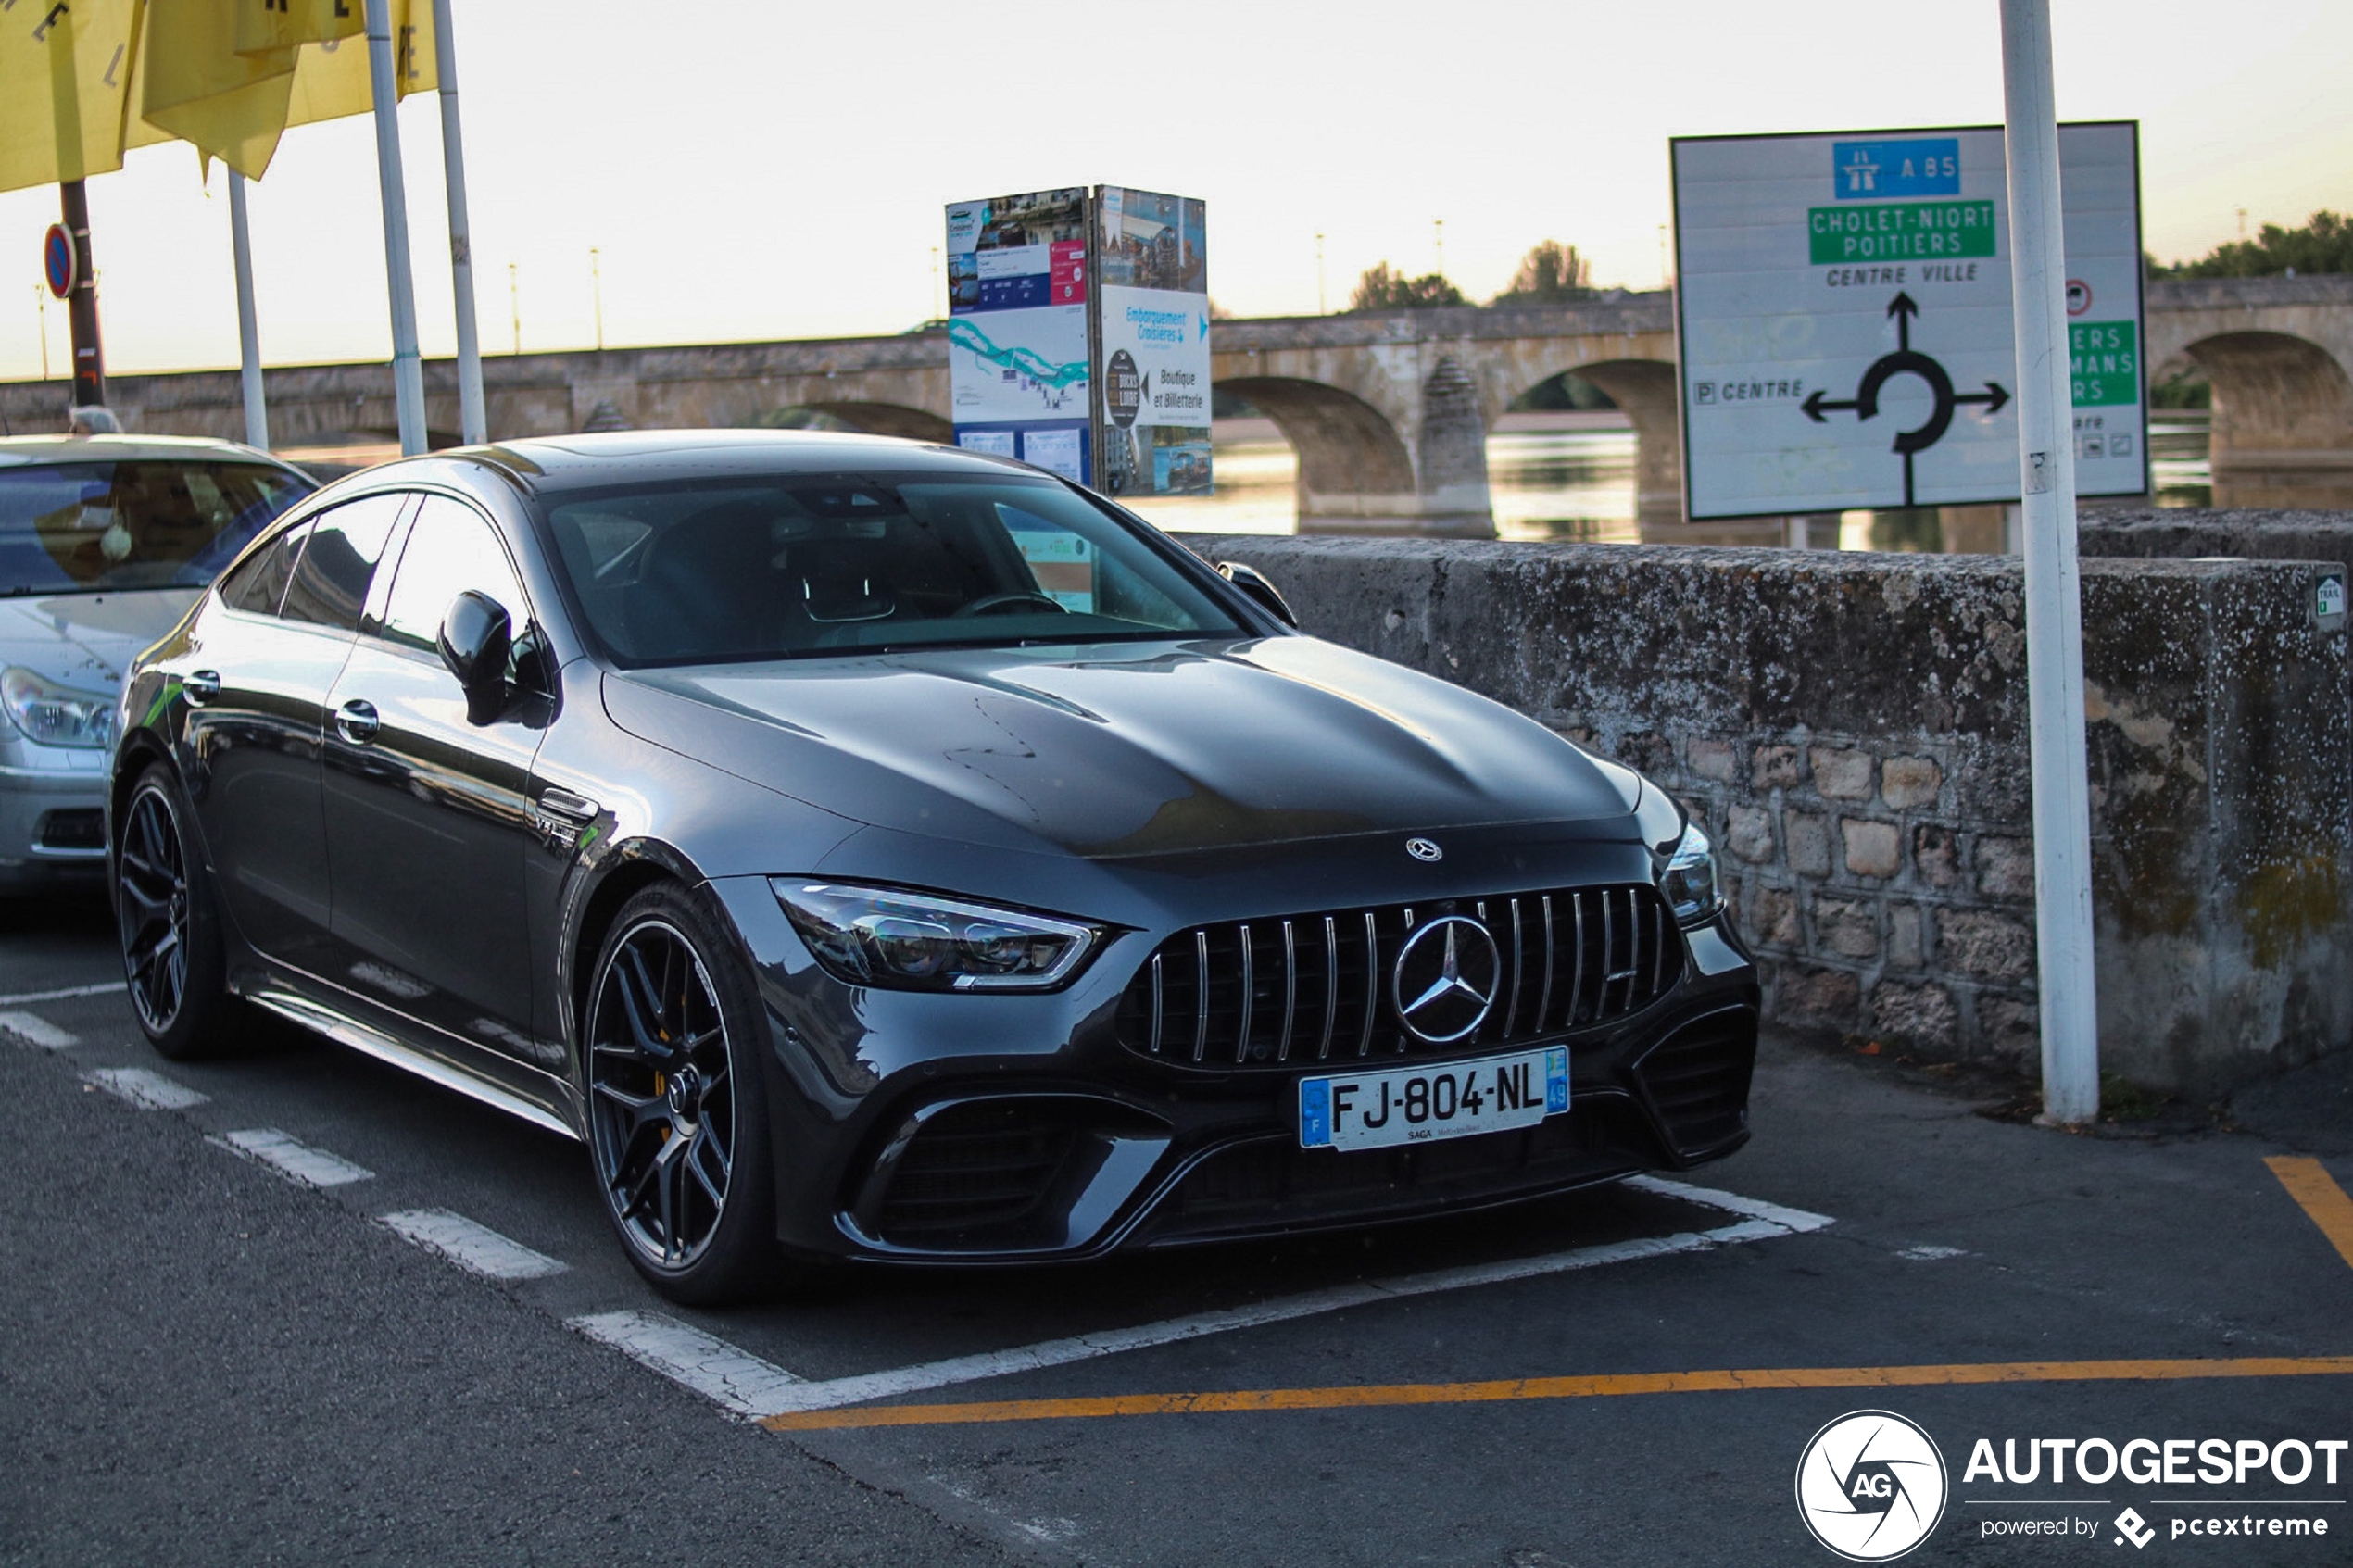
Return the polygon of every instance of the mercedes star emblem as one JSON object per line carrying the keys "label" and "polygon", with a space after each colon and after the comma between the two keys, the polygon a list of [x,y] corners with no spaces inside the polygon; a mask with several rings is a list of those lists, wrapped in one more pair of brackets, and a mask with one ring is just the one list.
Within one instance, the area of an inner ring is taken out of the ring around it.
{"label": "mercedes star emblem", "polygon": [[1392,970],[1391,997],[1403,1024],[1418,1038],[1434,1045],[1451,1044],[1473,1034],[1486,1019],[1500,987],[1502,960],[1492,937],[1479,922],[1463,916],[1446,916],[1426,923],[1408,935]]}
{"label": "mercedes star emblem", "polygon": [[1436,842],[1427,837],[1416,836],[1406,840],[1405,847],[1409,855],[1419,861],[1435,862],[1442,859],[1443,851]]}

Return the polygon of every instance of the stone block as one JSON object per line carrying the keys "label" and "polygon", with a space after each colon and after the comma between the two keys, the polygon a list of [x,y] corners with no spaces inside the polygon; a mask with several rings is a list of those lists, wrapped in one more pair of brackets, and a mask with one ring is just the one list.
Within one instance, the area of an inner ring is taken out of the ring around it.
{"label": "stone block", "polygon": [[1850,971],[1811,968],[1793,964],[1780,966],[1767,1015],[1768,1022],[1801,1028],[1851,1032],[1859,1021],[1861,989],[1858,976]]}
{"label": "stone block", "polygon": [[1914,865],[1922,878],[1935,888],[1949,888],[1957,885],[1959,880],[1957,836],[1954,830],[1931,824],[1919,824],[1913,829]]}
{"label": "stone block", "polygon": [[1881,947],[1877,909],[1871,902],[1819,897],[1814,903],[1814,926],[1817,950],[1829,955],[1858,960],[1877,957]]}
{"label": "stone block", "polygon": [[2033,930],[2027,922],[2004,913],[1973,909],[1944,909],[1938,914],[1938,962],[1943,968],[1983,979],[2018,982],[2032,977],[2035,957]]}
{"label": "stone block", "polygon": [[1831,859],[1828,818],[1817,813],[1788,811],[1783,820],[1786,862],[1791,871],[1806,876],[1828,876],[1831,867]]}
{"label": "stone block", "polygon": [[1950,1056],[1958,1039],[1958,1013],[1951,993],[1944,986],[1931,983],[1882,982],[1872,989],[1869,999],[1874,1036],[1888,1043],[1907,1045],[1932,1055]]}
{"label": "stone block", "polygon": [[1672,744],[1666,736],[1655,731],[1639,731],[1623,734],[1617,748],[1617,759],[1629,766],[1655,778],[1665,778],[1673,768],[1675,760]]}
{"label": "stone block", "polygon": [[1760,946],[1795,949],[1801,942],[1797,898],[1793,890],[1785,887],[1755,886],[1743,900],[1744,927],[1751,940]]}
{"label": "stone block", "polygon": [[1890,903],[1887,907],[1887,961],[1891,968],[1917,970],[1926,965],[1919,907],[1906,903]]}
{"label": "stone block", "polygon": [[1801,753],[1795,746],[1757,746],[1754,758],[1752,776],[1754,786],[1761,790],[1795,785],[1802,781],[1803,773]]}
{"label": "stone block", "polygon": [[1774,857],[1775,842],[1770,811],[1761,808],[1735,805],[1730,809],[1726,843],[1728,851],[1742,859],[1757,864],[1769,862]]}
{"label": "stone block", "polygon": [[2032,1068],[2040,1062],[2039,1009],[2034,1001],[2025,999],[1980,996],[1976,1005],[1979,1038],[1988,1054],[2019,1066]]}
{"label": "stone block", "polygon": [[1731,743],[1709,739],[1694,738],[1686,745],[1686,768],[1692,777],[1728,784],[1734,779],[1737,766],[1737,749]]}
{"label": "stone block", "polygon": [[2031,898],[2034,892],[2034,870],[2032,839],[1981,836],[1975,845],[1979,892],[1987,897]]}
{"label": "stone block", "polygon": [[1847,800],[1864,800],[1871,797],[1873,759],[1868,751],[1816,747],[1811,750],[1810,758],[1815,787],[1825,797]]}
{"label": "stone block", "polygon": [[1890,758],[1881,767],[1881,798],[1889,808],[1899,810],[1934,806],[1942,780],[1941,771],[1934,759],[1919,757]]}
{"label": "stone block", "polygon": [[1900,846],[1896,827],[1893,823],[1848,819],[1842,823],[1847,870],[1857,875],[1877,878],[1893,878],[1900,869]]}

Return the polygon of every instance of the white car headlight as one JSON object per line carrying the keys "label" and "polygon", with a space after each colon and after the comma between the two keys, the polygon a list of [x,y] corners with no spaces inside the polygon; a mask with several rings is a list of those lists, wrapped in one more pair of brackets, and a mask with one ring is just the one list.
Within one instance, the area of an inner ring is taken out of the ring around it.
{"label": "white car headlight", "polygon": [[11,667],[0,671],[0,708],[26,737],[40,745],[100,750],[110,746],[114,738],[115,696],[69,689],[25,668]]}
{"label": "white car headlight", "polygon": [[849,984],[920,990],[1046,990],[1068,978],[1101,934],[1095,927],[1070,921],[899,890],[774,877],[770,884],[789,919],[827,972]]}
{"label": "white car headlight", "polygon": [[1688,924],[1715,914],[1721,899],[1712,844],[1695,822],[1687,825],[1660,879],[1660,891],[1679,922]]}

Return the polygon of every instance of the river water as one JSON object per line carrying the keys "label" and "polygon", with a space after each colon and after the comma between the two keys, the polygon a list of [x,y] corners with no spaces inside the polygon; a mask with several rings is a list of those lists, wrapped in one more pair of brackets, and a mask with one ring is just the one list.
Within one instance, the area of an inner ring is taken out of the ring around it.
{"label": "river water", "polygon": [[[1493,509],[1500,536],[1506,539],[1635,543],[1634,435],[1623,414],[1607,412],[1507,414],[1486,445]],[[1136,508],[1171,531],[1247,533],[1295,533],[1295,459],[1288,444],[1269,420],[1219,420],[1214,433],[1214,496],[1138,503]],[[2207,420],[2202,413],[2187,417],[2162,415],[2152,422],[2150,447],[2158,505],[2182,507],[2210,505]],[[1889,533],[1870,528],[1870,513],[1845,513],[1840,531],[1841,547],[1868,548]]]}

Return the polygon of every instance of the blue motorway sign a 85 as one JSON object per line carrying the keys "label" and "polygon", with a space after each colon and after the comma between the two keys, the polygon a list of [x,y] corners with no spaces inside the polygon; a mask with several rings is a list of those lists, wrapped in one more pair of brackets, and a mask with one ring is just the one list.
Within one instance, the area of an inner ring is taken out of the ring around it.
{"label": "blue motorway sign a 85", "polygon": [[1837,200],[1863,200],[1948,195],[1960,194],[1958,138],[1916,138],[1912,139],[1835,142],[1832,166]]}

